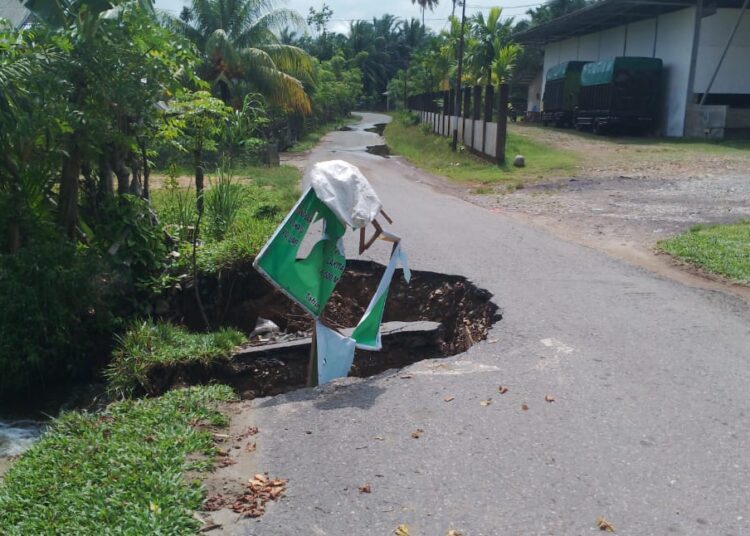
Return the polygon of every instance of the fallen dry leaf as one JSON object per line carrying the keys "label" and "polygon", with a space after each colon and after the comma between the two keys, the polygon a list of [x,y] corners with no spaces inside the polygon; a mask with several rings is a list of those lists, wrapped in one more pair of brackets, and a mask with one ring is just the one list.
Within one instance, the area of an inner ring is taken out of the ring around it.
{"label": "fallen dry leaf", "polygon": [[454,400],[456,398],[452,396],[447,396],[444,398],[444,402],[450,402]]}
{"label": "fallen dry leaf", "polygon": [[411,437],[415,439],[416,439],[420,438],[421,434],[425,433],[424,432],[424,430],[420,428],[418,428],[413,432],[411,433]]}
{"label": "fallen dry leaf", "polygon": [[463,533],[460,532],[456,530],[451,530],[445,535],[448,536],[463,536]]}
{"label": "fallen dry leaf", "polygon": [[522,404],[521,408],[523,411],[527,411],[529,410],[529,406],[526,404]]}
{"label": "fallen dry leaf", "polygon": [[255,442],[248,442],[246,446],[246,451],[250,453],[255,452],[256,448],[257,447]]}
{"label": "fallen dry leaf", "polygon": [[501,385],[498,387],[498,391],[502,394],[504,394],[508,392],[508,388],[505,386]]}
{"label": "fallen dry leaf", "polygon": [[400,376],[401,379],[411,379],[413,376],[410,374],[405,374]]}
{"label": "fallen dry leaf", "polygon": [[281,498],[285,492],[286,480],[280,479],[271,479],[267,476],[263,474],[256,474],[251,478],[246,486],[246,489],[240,497],[237,497],[231,507],[234,512],[240,514],[244,517],[260,517],[265,511],[265,505],[270,501],[275,501]]}
{"label": "fallen dry leaf", "polygon": [[479,403],[483,406],[489,406],[491,403],[491,399],[485,399],[487,400],[483,400]]}
{"label": "fallen dry leaf", "polygon": [[613,533],[615,532],[614,526],[602,516],[599,516],[596,520],[597,525],[600,530]]}
{"label": "fallen dry leaf", "polygon": [[375,436],[374,438],[375,440],[384,441],[384,437],[382,436]]}
{"label": "fallen dry leaf", "polygon": [[360,485],[358,489],[360,493],[371,493],[371,487],[369,483]]}
{"label": "fallen dry leaf", "polygon": [[395,530],[394,533],[397,536],[410,536],[410,532],[408,526],[404,524],[400,524]]}
{"label": "fallen dry leaf", "polygon": [[225,506],[226,500],[223,495],[217,493],[217,495],[207,498],[202,505],[202,509],[205,511],[215,511],[219,510]]}
{"label": "fallen dry leaf", "polygon": [[236,436],[236,441],[240,441],[248,437],[256,435],[259,431],[257,427],[251,426],[246,429],[246,431]]}
{"label": "fallen dry leaf", "polygon": [[555,400],[554,396],[550,394],[547,394],[545,397],[545,401],[550,402],[554,402]]}

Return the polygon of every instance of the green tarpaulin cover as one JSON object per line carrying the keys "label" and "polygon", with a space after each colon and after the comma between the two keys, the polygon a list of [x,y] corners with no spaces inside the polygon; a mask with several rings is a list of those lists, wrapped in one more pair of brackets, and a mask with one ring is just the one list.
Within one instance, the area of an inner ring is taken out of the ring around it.
{"label": "green tarpaulin cover", "polygon": [[546,80],[549,81],[565,78],[569,73],[580,72],[582,68],[586,63],[582,61],[570,61],[558,64],[552,67],[547,71]]}
{"label": "green tarpaulin cover", "polygon": [[637,71],[659,71],[662,67],[662,60],[657,58],[637,57],[618,57],[612,59],[589,63],[584,66],[581,75],[581,86],[587,86],[607,84],[611,83],[615,72],[620,70]]}

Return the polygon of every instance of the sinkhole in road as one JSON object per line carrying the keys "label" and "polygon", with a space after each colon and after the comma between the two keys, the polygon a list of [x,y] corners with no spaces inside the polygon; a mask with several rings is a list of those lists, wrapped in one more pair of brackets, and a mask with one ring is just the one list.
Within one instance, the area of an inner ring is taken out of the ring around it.
{"label": "sinkhole in road", "polygon": [[[281,331],[254,337],[227,361],[156,367],[151,370],[147,382],[152,393],[159,393],[176,386],[218,382],[229,384],[245,399],[277,394],[305,386],[313,320],[282,293],[274,289],[249,265],[222,274],[222,279],[205,277],[199,284],[204,298],[204,307],[213,325],[229,326],[251,333],[259,318],[272,321]],[[405,283],[401,270],[397,270],[392,281],[383,320],[383,349],[378,352],[357,350],[351,376],[368,377],[390,369],[400,368],[425,359],[456,355],[485,339],[492,325],[502,317],[489,291],[480,288],[463,276],[413,270],[410,284]],[[370,261],[348,260],[346,269],[323,313],[322,320],[328,325],[341,330],[353,327],[362,316],[382,277],[385,267]],[[186,289],[172,301],[173,316],[191,328],[200,329],[202,320],[198,315],[193,289]]]}
{"label": "sinkhole in road", "polygon": [[391,153],[389,146],[385,144],[378,145],[372,145],[366,147],[366,152],[380,156],[388,159]]}
{"label": "sinkhole in road", "polygon": [[379,123],[374,125],[371,127],[363,129],[367,132],[375,133],[382,136],[384,132],[387,125],[387,123]]}

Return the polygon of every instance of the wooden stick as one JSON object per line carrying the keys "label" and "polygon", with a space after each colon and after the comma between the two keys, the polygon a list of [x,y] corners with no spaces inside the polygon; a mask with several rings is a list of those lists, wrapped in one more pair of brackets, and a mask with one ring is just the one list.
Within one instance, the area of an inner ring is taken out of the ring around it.
{"label": "wooden stick", "polygon": [[317,340],[317,330],[315,321],[313,321],[313,327],[310,352],[310,356],[308,365],[307,382],[307,387],[314,387],[318,386],[318,363]]}

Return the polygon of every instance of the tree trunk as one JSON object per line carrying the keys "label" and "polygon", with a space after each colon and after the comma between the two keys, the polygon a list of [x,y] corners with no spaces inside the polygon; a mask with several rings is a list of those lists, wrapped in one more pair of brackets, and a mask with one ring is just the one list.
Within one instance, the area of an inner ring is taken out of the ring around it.
{"label": "tree trunk", "polygon": [[116,150],[115,154],[114,171],[117,178],[118,185],[117,194],[122,195],[128,193],[130,174],[130,169],[127,167],[120,151]]}
{"label": "tree trunk", "polygon": [[131,153],[129,159],[130,166],[132,174],[132,178],[130,183],[129,190],[128,190],[130,194],[140,197],[142,194],[141,173],[140,166],[138,160],[135,155]]}
{"label": "tree trunk", "polygon": [[145,140],[140,140],[139,145],[141,153],[143,174],[143,187],[142,196],[145,200],[150,198],[150,168],[147,157],[147,153],[146,144]]}
{"label": "tree trunk", "polygon": [[75,238],[75,234],[78,221],[78,207],[79,179],[81,164],[81,151],[78,132],[74,132],[71,138],[68,154],[63,160],[59,196],[59,220],[67,236],[72,239]]}
{"label": "tree trunk", "polygon": [[114,180],[114,175],[110,161],[109,155],[104,154],[100,159],[99,166],[99,195],[100,199],[105,199],[113,196],[114,194],[113,184]]}
{"label": "tree trunk", "polygon": [[[195,172],[195,181],[197,200],[197,209],[199,216],[202,216],[204,209],[204,201],[203,197],[204,189],[204,170],[202,164],[202,151],[196,150],[194,154]],[[196,234],[198,231],[196,228]]]}

